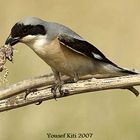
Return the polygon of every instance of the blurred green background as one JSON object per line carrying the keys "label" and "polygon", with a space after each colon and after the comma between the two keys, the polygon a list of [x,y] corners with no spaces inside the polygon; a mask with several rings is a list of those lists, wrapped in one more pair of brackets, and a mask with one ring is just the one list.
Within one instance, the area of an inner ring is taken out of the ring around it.
{"label": "blurred green background", "polygon": [[[56,101],[54,100],[43,102],[40,106],[32,105],[18,109],[0,113],[0,140],[23,140],[28,139],[39,140],[47,140],[47,133],[52,132],[50,133],[60,134],[66,132],[72,132],[76,133],[81,132],[92,132],[93,134],[92,140],[140,140],[140,97],[136,98],[133,94],[126,90],[111,90],[107,91],[97,92],[69,97]],[[17,21],[26,16],[36,16],[46,20],[58,22],[70,27],[87,40],[95,45],[107,55],[111,60],[124,67],[131,68],[140,69],[140,50],[139,52],[140,44],[139,40],[140,34],[140,0],[62,0],[12,0],[6,1],[0,0],[0,44],[2,45],[9,34],[11,28]],[[8,79],[9,81],[6,85],[35,76],[45,74],[51,72],[50,68],[35,54],[25,45],[19,44],[15,46],[18,51],[14,56],[14,64],[8,63],[7,65],[10,72]]]}

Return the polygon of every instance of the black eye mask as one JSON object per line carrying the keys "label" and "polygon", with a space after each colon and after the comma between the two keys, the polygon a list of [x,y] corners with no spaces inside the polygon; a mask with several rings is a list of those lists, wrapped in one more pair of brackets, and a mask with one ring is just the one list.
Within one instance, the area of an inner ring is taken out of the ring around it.
{"label": "black eye mask", "polygon": [[11,31],[11,35],[13,38],[16,37],[20,37],[20,38],[24,37],[28,35],[36,35],[40,34],[41,35],[45,35],[46,33],[46,31],[43,25],[28,25],[20,24],[16,23],[13,27]]}

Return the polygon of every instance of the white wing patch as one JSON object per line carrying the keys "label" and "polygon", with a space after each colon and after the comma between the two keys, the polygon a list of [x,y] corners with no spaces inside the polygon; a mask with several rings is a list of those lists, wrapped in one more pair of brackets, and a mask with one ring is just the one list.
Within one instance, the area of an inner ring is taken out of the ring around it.
{"label": "white wing patch", "polygon": [[92,52],[92,55],[97,59],[102,60],[103,58],[98,54]]}

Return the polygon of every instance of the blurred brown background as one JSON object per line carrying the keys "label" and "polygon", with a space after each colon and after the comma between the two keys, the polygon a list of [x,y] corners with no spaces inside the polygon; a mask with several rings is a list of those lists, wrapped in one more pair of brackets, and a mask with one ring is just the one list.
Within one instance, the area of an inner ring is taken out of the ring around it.
{"label": "blurred brown background", "polygon": [[[0,140],[23,140],[28,139],[39,140],[44,140],[48,139],[46,133],[53,132],[51,133],[60,134],[66,132],[93,132],[93,140],[140,140],[140,97],[136,98],[133,94],[126,90],[112,90],[107,91],[97,92],[69,97],[56,101],[54,100],[43,102],[40,106],[32,105],[18,109],[2,113],[0,113]],[[70,27],[90,42],[94,44],[108,56],[111,60],[124,67],[131,68],[140,69],[140,53],[139,49],[140,45],[139,39],[140,35],[140,0],[70,0],[20,0],[4,1],[0,0],[0,44],[2,45],[9,34],[11,28],[17,21],[26,16],[36,16],[46,20],[58,22]],[[15,48],[19,51],[14,56],[14,64],[9,63],[7,64],[10,71],[8,79],[10,84],[15,82],[35,76],[52,72],[50,68],[26,46],[22,44],[18,44]]]}

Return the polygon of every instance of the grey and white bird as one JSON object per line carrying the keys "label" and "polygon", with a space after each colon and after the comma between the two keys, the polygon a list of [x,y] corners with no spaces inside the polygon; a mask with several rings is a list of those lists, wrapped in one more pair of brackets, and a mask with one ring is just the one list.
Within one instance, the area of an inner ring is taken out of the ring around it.
{"label": "grey and white bird", "polygon": [[19,42],[26,44],[28,46],[42,59],[51,67],[54,74],[56,85],[55,83],[55,88],[53,88],[53,92],[55,93],[57,88],[61,89],[63,82],[60,77],[62,73],[62,75],[66,75],[72,78],[75,82],[79,80],[79,77],[90,74],[92,75],[99,74],[106,75],[106,77],[111,77],[127,75],[132,74],[136,74],[138,73],[128,70],[127,70],[118,66],[107,58],[103,53],[96,48],[96,47],[85,40],[80,36],[69,28],[61,24],[56,23],[52,22],[48,22],[38,18],[34,17],[28,17],[24,18],[18,22],[12,27],[11,32],[4,45],[8,45],[12,46],[18,43]]}

